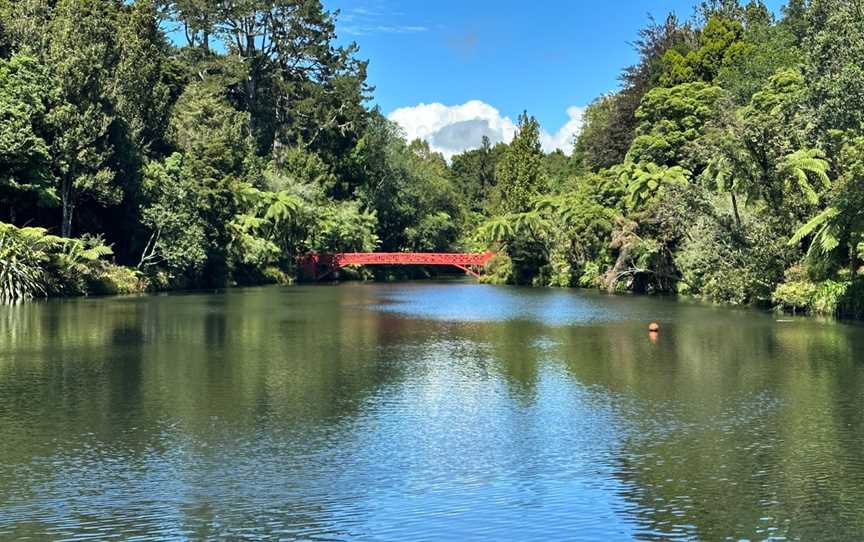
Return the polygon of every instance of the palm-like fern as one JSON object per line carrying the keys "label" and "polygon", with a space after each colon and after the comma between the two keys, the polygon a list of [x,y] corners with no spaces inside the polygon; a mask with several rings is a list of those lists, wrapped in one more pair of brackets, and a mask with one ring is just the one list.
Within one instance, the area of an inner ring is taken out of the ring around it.
{"label": "palm-like fern", "polygon": [[669,167],[662,166],[652,163],[643,163],[627,163],[618,167],[619,178],[627,185],[629,203],[633,209],[640,209],[660,191],[665,185],[686,184],[692,174],[687,170],[679,166]]}
{"label": "palm-like fern", "polygon": [[[785,179],[787,190],[791,190],[793,183],[811,204],[815,205],[819,203],[819,189],[827,189],[830,185],[830,180],[828,174],[830,167],[823,152],[817,149],[802,149],[787,155],[777,166],[780,173]],[[814,186],[812,180],[817,180],[818,184]]]}
{"label": "palm-like fern", "polygon": [[89,271],[91,265],[102,258],[114,254],[111,246],[105,244],[104,239],[101,235],[92,236],[86,235],[80,239],[62,238],[51,238],[60,243],[61,249],[55,256],[58,267],[64,272],[83,274]]}
{"label": "palm-like fern", "polygon": [[476,236],[479,242],[489,245],[496,243],[504,243],[513,238],[515,234],[513,219],[511,215],[503,215],[491,218],[479,226]]}
{"label": "palm-like fern", "polygon": [[521,237],[536,237],[542,235],[547,229],[548,223],[539,211],[528,211],[530,212],[518,213],[513,216],[514,229],[517,235]]}
{"label": "palm-like fern", "polygon": [[829,207],[817,215],[796,231],[796,232],[789,242],[790,247],[798,244],[807,237],[813,237],[807,256],[812,256],[816,250],[821,254],[826,255],[834,251],[840,244],[840,238],[842,234],[842,226],[838,220],[840,213],[838,209],[834,207]]}
{"label": "palm-like fern", "polygon": [[741,194],[748,197],[753,182],[749,182],[753,177],[752,172],[748,170],[753,166],[748,159],[740,160],[738,156],[722,154],[708,162],[706,169],[702,174],[703,178],[707,178],[714,184],[714,188],[720,193],[729,193],[736,225],[741,226],[741,218],[737,195]]}
{"label": "palm-like fern", "polygon": [[266,201],[266,211],[263,218],[270,221],[274,224],[290,223],[296,221],[303,203],[299,197],[293,194],[284,191],[268,194]]}

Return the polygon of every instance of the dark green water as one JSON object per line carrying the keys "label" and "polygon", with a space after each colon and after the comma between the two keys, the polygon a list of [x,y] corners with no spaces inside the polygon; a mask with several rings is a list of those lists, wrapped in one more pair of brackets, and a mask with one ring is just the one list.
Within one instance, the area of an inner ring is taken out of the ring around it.
{"label": "dark green water", "polygon": [[[773,315],[654,299],[618,297],[568,291],[498,288],[455,283],[242,289],[220,294],[66,300],[0,308],[0,540],[42,539],[443,540],[864,540],[864,327],[800,319],[783,324]],[[652,319],[664,325],[656,344],[644,330]]]}

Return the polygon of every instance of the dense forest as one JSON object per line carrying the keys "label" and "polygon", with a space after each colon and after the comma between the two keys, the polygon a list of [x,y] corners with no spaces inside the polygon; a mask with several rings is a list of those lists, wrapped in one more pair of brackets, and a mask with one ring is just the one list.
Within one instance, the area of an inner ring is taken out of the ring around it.
{"label": "dense forest", "polygon": [[406,142],[400,129],[371,104],[373,94],[358,47],[336,42],[336,17],[316,0],[245,0],[239,3],[198,0],[0,0],[0,298],[8,300],[45,295],[100,293],[290,281],[296,276],[297,255],[313,251],[396,251],[495,250],[484,279],[489,282],[690,295],[725,303],[751,304],[845,316],[864,315],[864,0],[792,0],[776,15],[758,1],[714,0],[701,3],[691,18],[650,19],[634,41],[640,60],[621,72],[621,88],[590,103],[571,155],[542,153],[538,121],[524,113],[512,143],[477,142],[479,147],[446,160],[422,141]]}

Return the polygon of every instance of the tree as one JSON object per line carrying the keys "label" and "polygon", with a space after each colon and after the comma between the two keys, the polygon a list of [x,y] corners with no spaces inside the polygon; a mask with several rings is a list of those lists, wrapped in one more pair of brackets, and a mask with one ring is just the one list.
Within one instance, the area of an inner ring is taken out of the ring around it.
{"label": "tree", "polygon": [[115,14],[110,4],[97,0],[59,0],[56,6],[51,24],[52,39],[48,53],[54,84],[58,88],[57,103],[46,116],[51,136],[51,152],[55,174],[59,181],[59,192],[62,210],[61,233],[65,238],[71,236],[75,210],[85,196],[100,205],[117,205],[123,196],[121,188],[115,181],[115,172],[111,163],[113,151],[112,132],[118,128],[109,93],[112,70],[117,56],[115,37]]}
{"label": "tree", "polygon": [[175,0],[164,3],[169,16],[182,25],[187,44],[191,47],[200,47],[207,53],[210,49],[210,38],[214,34],[217,21],[219,17],[219,3],[208,0]]}
{"label": "tree", "polygon": [[633,140],[636,136],[636,128],[639,122],[635,115],[646,93],[656,86],[663,73],[663,58],[668,50],[689,51],[695,45],[695,34],[689,23],[681,23],[674,14],[670,14],[660,23],[651,18],[646,26],[640,30],[634,45],[639,55],[639,63],[626,69],[621,73],[622,87],[620,91],[595,101],[597,111],[586,111],[585,135],[578,137],[574,154],[585,170],[595,171],[623,162]]}
{"label": "tree", "polygon": [[129,137],[137,149],[150,156],[163,153],[167,149],[166,135],[171,108],[178,97],[179,77],[173,73],[169,44],[160,27],[154,0],[139,0],[122,10],[118,32],[119,55],[114,73],[112,98],[117,112],[126,124]]}
{"label": "tree", "polygon": [[531,199],[545,191],[547,183],[543,168],[543,156],[539,135],[539,123],[532,117],[528,117],[527,112],[520,115],[516,135],[497,165],[496,170],[499,209],[504,213],[523,212],[529,209]]}
{"label": "tree", "polygon": [[236,110],[219,91],[202,82],[190,84],[178,100],[169,123],[170,136],[174,145],[193,161],[193,173],[201,180],[209,178],[217,179],[227,176],[241,177],[244,173],[247,159],[253,154],[253,143],[251,135],[250,114]]}
{"label": "tree", "polygon": [[670,49],[663,57],[664,72],[660,79],[660,83],[665,86],[672,86],[699,81],[711,83],[716,79],[722,68],[732,63],[735,58],[743,56],[747,48],[742,41],[744,30],[743,24],[737,20],[713,14],[699,33],[698,46],[684,54],[676,49]]}
{"label": "tree", "polygon": [[204,222],[208,248],[207,259],[203,274],[215,284],[222,284],[230,275],[233,263],[228,250],[233,236],[228,227],[241,209],[241,193],[248,184],[250,163],[254,154],[249,115],[232,107],[225,97],[217,93],[204,82],[189,85],[175,105],[169,125],[169,132],[173,143],[184,155],[184,174],[194,183],[190,189],[196,194],[198,210]]}
{"label": "tree", "polygon": [[495,175],[496,164],[506,148],[506,144],[500,143],[493,147],[488,137],[483,135],[480,148],[466,151],[453,157],[450,169],[455,184],[464,196],[467,204],[472,211],[479,212],[483,211],[497,182]]}
{"label": "tree", "polygon": [[718,102],[723,95],[723,89],[701,82],[683,84],[670,88],[658,87],[647,93],[636,115],[640,123],[637,129],[637,136],[628,152],[627,160],[635,162],[644,161],[666,166],[685,165],[693,170],[701,164],[688,164],[686,147],[702,137],[706,123],[716,115]]}
{"label": "tree", "polygon": [[812,105],[815,111],[816,128],[821,135],[832,129],[860,131],[864,128],[864,72],[861,68],[861,60],[864,56],[864,0],[813,0],[808,13],[808,23],[809,31],[803,46],[807,58],[804,75],[809,87]]}
{"label": "tree", "polygon": [[748,105],[737,112],[736,128],[730,136],[745,148],[753,173],[751,194],[755,197],[767,202],[777,212],[789,212],[791,192],[786,191],[788,176],[783,175],[781,163],[791,154],[807,146],[807,126],[809,122],[803,106],[806,102],[807,89],[803,76],[796,70],[781,70],[771,77],[758,92],[754,94]]}
{"label": "tree", "polygon": [[44,125],[50,97],[51,80],[34,58],[17,55],[7,61],[0,58],[0,198],[4,203],[2,207],[10,222],[15,223],[20,210],[34,206],[55,206],[58,200],[50,166],[51,159],[48,144],[44,138]]}
{"label": "tree", "polygon": [[[864,256],[864,137],[859,137],[846,142],[839,158],[840,175],[829,196],[829,205],[796,231],[788,243],[792,246],[796,246],[806,239],[811,238],[808,253],[811,263],[818,265],[825,264],[839,266],[848,264],[853,278],[856,274],[859,262]],[[821,171],[824,163],[813,164]]]}
{"label": "tree", "polygon": [[142,223],[151,232],[138,262],[138,269],[148,270],[156,266],[167,271],[171,276],[184,276],[192,278],[198,275],[205,264],[209,248],[206,233],[208,226],[201,212],[205,205],[201,200],[200,187],[189,170],[182,154],[175,153],[162,162],[152,162],[145,167],[142,186],[143,198],[141,213]]}
{"label": "tree", "polygon": [[[830,180],[828,176],[829,166],[824,153],[817,149],[802,149],[786,156],[778,165],[779,173],[786,179],[785,188],[787,192],[793,190],[793,186],[802,193],[810,204],[815,205],[819,203],[820,196],[816,189],[826,190],[830,185]],[[815,178],[819,182],[819,186],[814,187],[810,181]]]}
{"label": "tree", "polygon": [[582,127],[576,139],[573,152],[573,159],[583,171],[598,171],[612,166],[621,162],[628,148],[621,149],[622,145],[629,147],[630,141],[622,139],[617,131],[612,129],[611,125],[616,119],[616,114],[620,99],[619,95],[611,94],[596,99],[587,108],[584,115]]}
{"label": "tree", "polygon": [[652,163],[637,163],[627,162],[611,170],[619,175],[620,180],[627,188],[630,209],[635,211],[644,209],[648,203],[662,197],[664,188],[669,185],[688,185],[691,173],[679,166],[669,167],[662,166]]}
{"label": "tree", "polygon": [[366,209],[376,215],[382,251],[397,251],[406,248],[443,250],[449,248],[461,229],[464,213],[462,201],[454,188],[446,162],[441,154],[432,152],[427,142],[417,140],[406,146],[402,130],[375,110],[367,128],[351,155],[353,176],[363,180],[356,193]]}

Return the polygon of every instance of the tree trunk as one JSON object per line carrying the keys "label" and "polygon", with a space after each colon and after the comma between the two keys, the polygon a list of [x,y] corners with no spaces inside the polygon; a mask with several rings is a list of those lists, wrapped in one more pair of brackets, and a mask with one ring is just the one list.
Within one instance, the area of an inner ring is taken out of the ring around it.
{"label": "tree trunk", "polygon": [[72,222],[74,206],[72,199],[72,182],[68,180],[64,179],[61,191],[62,209],[61,236],[64,237],[71,237],[72,229]]}
{"label": "tree trunk", "polygon": [[629,248],[622,246],[613,268],[608,271],[604,279],[607,290],[607,292],[611,294],[615,292],[615,287],[617,283],[619,276],[626,265],[629,257]]}
{"label": "tree trunk", "polygon": [[730,192],[733,209],[735,219],[736,223],[736,226],[739,230],[741,227],[741,220],[738,207],[737,200],[736,196],[734,192]]}

